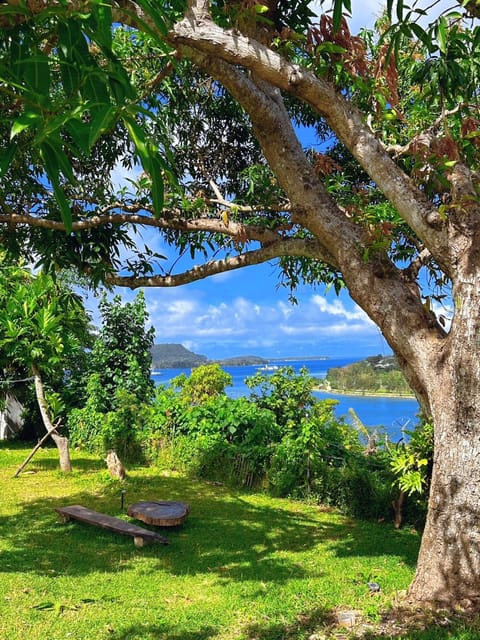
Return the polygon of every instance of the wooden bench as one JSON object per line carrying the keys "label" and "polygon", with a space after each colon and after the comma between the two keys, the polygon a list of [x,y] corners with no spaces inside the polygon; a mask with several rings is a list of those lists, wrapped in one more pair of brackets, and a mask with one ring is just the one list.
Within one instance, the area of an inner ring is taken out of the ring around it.
{"label": "wooden bench", "polygon": [[148,543],[152,543],[157,542],[165,545],[169,543],[168,539],[153,531],[148,530],[110,515],[97,512],[79,505],[73,505],[69,506],[56,508],[57,513],[59,514],[63,522],[67,522],[73,519],[100,527],[116,533],[133,537],[135,546],[141,547]]}

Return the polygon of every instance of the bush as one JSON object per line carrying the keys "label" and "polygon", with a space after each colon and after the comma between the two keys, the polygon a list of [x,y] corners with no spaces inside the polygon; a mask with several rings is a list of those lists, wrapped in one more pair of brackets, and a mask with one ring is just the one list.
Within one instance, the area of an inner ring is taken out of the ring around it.
{"label": "bush", "polygon": [[[267,379],[259,373],[251,379],[251,388],[256,391],[248,398],[231,399],[222,392],[196,394],[185,376],[179,383],[177,389],[158,387],[153,410],[153,421],[146,430],[146,446],[150,459],[193,475],[253,487],[262,486],[277,496],[312,500],[339,508],[345,513],[359,518],[390,519],[392,515],[392,500],[398,494],[387,453],[381,449],[366,455],[357,430],[334,415],[335,402],[328,400],[319,401],[311,395],[312,381],[303,370],[298,376],[288,368],[277,372]],[[214,380],[222,380],[215,373]]]}
{"label": "bush", "polygon": [[69,413],[67,425],[72,446],[87,450],[93,453],[102,453],[101,436],[102,426],[104,421],[105,415],[91,407],[87,406],[81,409],[74,409]]}
{"label": "bush", "polygon": [[139,404],[134,396],[119,388],[115,395],[116,410],[107,412],[98,411],[89,401],[83,409],[72,410],[68,419],[68,427],[72,445],[103,456],[110,450],[115,450],[124,462],[138,462],[144,459],[143,447],[151,416],[151,408],[145,404]]}

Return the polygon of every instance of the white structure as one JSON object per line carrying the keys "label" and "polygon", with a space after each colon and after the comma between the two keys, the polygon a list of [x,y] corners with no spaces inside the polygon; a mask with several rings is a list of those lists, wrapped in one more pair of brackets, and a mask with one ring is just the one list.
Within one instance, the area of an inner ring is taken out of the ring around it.
{"label": "white structure", "polygon": [[4,440],[14,436],[19,433],[23,427],[24,421],[23,414],[24,408],[22,404],[18,401],[16,397],[10,394],[7,394],[5,399],[6,405],[5,410],[0,411],[0,440]]}

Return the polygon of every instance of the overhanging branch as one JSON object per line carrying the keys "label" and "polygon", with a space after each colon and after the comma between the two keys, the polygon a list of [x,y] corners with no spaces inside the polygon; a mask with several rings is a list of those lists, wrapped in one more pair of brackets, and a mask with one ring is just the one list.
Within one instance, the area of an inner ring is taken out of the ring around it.
{"label": "overhanging branch", "polygon": [[[191,283],[212,276],[250,266],[261,264],[286,255],[322,260],[321,246],[313,239],[291,239],[277,240],[276,242],[258,249],[249,251],[217,260],[210,261],[179,274],[162,276],[158,275],[147,277],[136,277],[111,274],[107,276],[106,280],[109,285],[127,287],[133,289],[141,287],[149,288],[154,287],[174,287]],[[324,256],[326,262],[329,256]]]}
{"label": "overhanging branch", "polygon": [[[116,203],[103,208],[104,212],[110,208],[120,208],[127,209],[127,213],[103,213],[72,222],[72,231],[74,232],[97,228],[108,225],[127,226],[135,227],[140,226],[166,230],[171,229],[188,233],[202,232],[219,233],[233,238],[243,242],[256,241],[263,243],[270,243],[278,241],[281,237],[281,232],[266,228],[259,225],[251,225],[239,223],[230,220],[226,222],[220,218],[202,218],[187,220],[176,217],[168,217],[156,218],[132,212],[139,211],[145,207],[138,205],[124,205],[120,203]],[[50,229],[56,231],[66,231],[63,222],[38,217],[28,214],[0,214],[0,225],[4,224],[10,228],[25,225],[36,228]]]}
{"label": "overhanging branch", "polygon": [[446,252],[446,233],[437,210],[399,167],[393,161],[382,144],[363,121],[363,114],[351,104],[329,83],[300,66],[291,62],[261,43],[236,32],[220,28],[202,14],[202,19],[196,21],[190,16],[175,26],[171,41],[187,58],[193,59],[192,50],[204,54],[203,68],[208,69],[209,64],[216,67],[219,58],[233,65],[241,65],[272,85],[290,93],[308,104],[327,119],[330,127],[384,193],[407,223],[429,248],[437,261],[448,271]]}

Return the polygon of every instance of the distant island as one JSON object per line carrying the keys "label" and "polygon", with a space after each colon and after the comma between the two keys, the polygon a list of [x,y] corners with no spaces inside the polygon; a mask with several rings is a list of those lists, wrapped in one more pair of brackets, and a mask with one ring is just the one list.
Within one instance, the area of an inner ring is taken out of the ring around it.
{"label": "distant island", "polygon": [[166,343],[153,345],[151,352],[152,356],[152,366],[153,370],[168,368],[191,368],[206,364],[210,361],[203,355],[197,354],[187,349],[182,344]]}
{"label": "distant island", "polygon": [[155,344],[152,348],[152,370],[175,368],[192,368],[206,364],[217,363],[221,366],[237,366],[264,365],[269,361],[258,356],[251,355],[239,356],[217,360],[209,360],[206,355],[197,354],[189,350],[180,344],[172,343],[164,343],[160,344]]}
{"label": "distant island", "polygon": [[319,385],[320,390],[355,395],[379,395],[414,396],[398,365],[394,356],[388,356],[376,355],[343,367],[329,369],[325,378]]}

